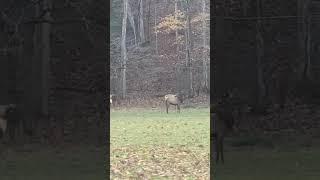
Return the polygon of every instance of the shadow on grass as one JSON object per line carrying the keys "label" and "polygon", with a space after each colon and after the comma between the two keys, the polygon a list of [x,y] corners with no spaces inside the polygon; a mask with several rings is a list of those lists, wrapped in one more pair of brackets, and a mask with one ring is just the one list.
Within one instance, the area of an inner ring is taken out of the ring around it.
{"label": "shadow on grass", "polygon": [[74,179],[78,180],[99,179],[105,179],[106,177],[104,166],[105,168],[104,148],[91,148],[83,146],[66,150],[40,149],[29,151],[18,151],[10,149],[1,150],[0,172],[0,179],[3,180],[48,180],[67,180]]}
{"label": "shadow on grass", "polygon": [[[277,138],[265,137],[245,137],[229,138],[226,142],[226,149],[230,151],[225,152],[225,164],[215,164],[212,166],[214,169],[214,179],[225,180],[269,180],[273,179],[278,180],[300,180],[304,179],[309,180],[318,180],[320,177],[319,165],[320,159],[320,147],[316,144],[311,145],[303,143],[308,137],[297,136],[293,141],[291,137],[282,138],[278,137]],[[292,141],[288,141],[290,138]]]}

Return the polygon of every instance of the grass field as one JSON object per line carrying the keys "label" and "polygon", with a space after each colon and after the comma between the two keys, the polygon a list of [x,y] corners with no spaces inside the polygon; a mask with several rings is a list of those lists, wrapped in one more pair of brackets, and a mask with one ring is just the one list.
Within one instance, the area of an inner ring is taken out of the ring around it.
{"label": "grass field", "polygon": [[270,179],[279,180],[318,180],[320,177],[319,165],[320,159],[320,149],[299,150],[297,149],[290,151],[264,150],[260,150],[254,151],[254,150],[234,152],[234,151],[225,153],[228,157],[225,164],[216,166],[214,179],[223,180],[272,180]]}
{"label": "grass field", "polygon": [[[164,111],[147,109],[111,110],[111,178],[120,180],[135,179],[209,179],[209,109],[205,108],[194,109],[185,107],[180,114],[171,111],[168,115]],[[320,176],[319,166],[320,158],[320,141],[308,135],[303,136],[294,135],[290,137],[281,138],[277,137],[230,137],[226,139],[225,164],[213,165],[215,174],[213,179],[222,180],[303,180],[318,180]],[[17,149],[0,150],[0,180],[65,180],[74,179],[78,180],[99,179],[106,179],[105,149],[94,147],[71,147],[61,151],[48,148],[31,146]]]}
{"label": "grass field", "polygon": [[[180,114],[173,112],[168,114],[159,110],[147,110],[143,109],[127,110],[114,110],[111,114],[111,175],[112,179],[209,179],[209,113],[209,109],[191,109],[186,109]],[[320,178],[319,164],[320,160],[320,148],[315,141],[310,136],[295,136],[282,138],[274,137],[230,137],[226,139],[225,164],[212,165],[215,173],[213,179],[224,180],[268,180],[272,179],[279,180],[316,180]]]}
{"label": "grass field", "polygon": [[214,173],[215,171],[214,179],[225,180],[231,180],[235,179],[242,180],[268,180],[272,179],[279,180],[300,180],[304,179],[309,180],[315,180],[320,179],[319,163],[320,161],[320,142],[318,138],[307,133],[287,134],[283,132],[272,135],[264,135],[232,137],[227,138],[225,143],[227,152],[225,152],[226,163],[222,165],[220,164],[214,166]]}
{"label": "grass field", "polygon": [[74,179],[78,180],[101,179],[106,179],[105,169],[106,165],[103,157],[105,154],[104,148],[86,147],[82,147],[72,148],[68,148],[68,150],[61,151],[57,150],[41,149],[34,149],[32,146],[32,151],[28,150],[20,151],[7,149],[6,151],[2,151],[0,155],[0,180],[67,180]]}
{"label": "grass field", "polygon": [[179,114],[174,111],[167,114],[164,111],[139,109],[125,111],[121,110],[111,111],[111,179],[170,179],[174,178],[179,179],[208,179],[209,171],[209,145],[210,141],[209,136],[209,108],[193,109],[189,109],[185,109]]}

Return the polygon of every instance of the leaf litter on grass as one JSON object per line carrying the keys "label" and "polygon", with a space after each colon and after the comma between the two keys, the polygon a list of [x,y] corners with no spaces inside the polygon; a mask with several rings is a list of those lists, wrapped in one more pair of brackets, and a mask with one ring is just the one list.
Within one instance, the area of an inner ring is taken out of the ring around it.
{"label": "leaf litter on grass", "polygon": [[205,151],[201,150],[193,150],[181,148],[158,147],[150,148],[134,148],[130,147],[112,148],[111,146],[111,179],[182,179],[209,179],[209,153]]}

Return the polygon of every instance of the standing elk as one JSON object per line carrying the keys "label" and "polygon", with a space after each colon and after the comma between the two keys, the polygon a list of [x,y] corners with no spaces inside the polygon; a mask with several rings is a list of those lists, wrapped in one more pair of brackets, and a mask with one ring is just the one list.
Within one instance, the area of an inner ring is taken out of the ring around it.
{"label": "standing elk", "polygon": [[119,106],[120,102],[118,96],[115,94],[110,94],[110,105],[115,106],[117,103]]}
{"label": "standing elk", "polygon": [[216,138],[216,162],[220,162],[219,161],[220,156],[221,158],[222,163],[224,163],[224,152],[223,150],[224,138],[228,132],[230,132],[234,130],[235,117],[234,116],[234,109],[231,101],[232,95],[228,93],[227,93],[215,104],[211,106],[211,110],[210,117],[212,123],[214,123],[214,132],[213,134]]}
{"label": "standing elk", "polygon": [[24,135],[26,135],[30,137],[32,136],[34,131],[34,127],[25,119],[21,115],[22,111],[21,106],[14,104],[9,104],[7,105],[0,105],[0,140],[4,135],[8,134],[11,142],[12,140],[12,143],[15,139],[16,132],[18,132],[18,130],[23,130]]}
{"label": "standing elk", "polygon": [[14,129],[11,129],[16,127],[18,119],[17,118],[16,105],[14,104],[10,104],[8,105],[0,105],[0,138],[5,135],[8,130],[10,129],[9,134],[11,139],[15,138],[14,137]]}
{"label": "standing elk", "polygon": [[112,104],[113,100],[112,102],[113,94],[111,94],[110,97],[110,105],[112,105]]}
{"label": "standing elk", "polygon": [[172,105],[176,106],[178,114],[179,112],[180,114],[180,105],[183,101],[183,98],[181,94],[174,94],[176,95],[171,94],[167,94],[166,96],[165,94],[164,100],[165,98],[166,112],[168,113],[169,106]]}

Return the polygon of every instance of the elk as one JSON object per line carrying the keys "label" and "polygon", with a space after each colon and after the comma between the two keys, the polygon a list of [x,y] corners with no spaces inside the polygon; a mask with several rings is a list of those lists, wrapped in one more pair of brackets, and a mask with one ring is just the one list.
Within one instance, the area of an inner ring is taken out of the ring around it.
{"label": "elk", "polygon": [[114,95],[112,93],[110,96],[110,105],[112,105],[112,99]]}
{"label": "elk", "polygon": [[174,94],[168,94],[164,96],[166,108],[167,115],[168,114],[168,110],[170,105],[175,105],[177,109],[177,112],[180,113],[180,105],[183,101],[182,95],[178,94],[172,95]]}
{"label": "elk", "polygon": [[118,96],[115,94],[110,94],[110,105],[114,105],[113,106],[117,104],[119,105],[120,104],[120,100]]}
{"label": "elk", "polygon": [[230,99],[232,96],[228,93],[222,97],[217,103],[211,106],[211,110],[210,117],[214,125],[214,132],[213,134],[216,138],[216,162],[220,162],[219,161],[220,156],[221,158],[222,163],[224,163],[224,159],[223,148],[224,138],[227,133],[234,130],[234,121],[233,108]]}
{"label": "elk", "polygon": [[[9,127],[11,130],[11,127],[16,125],[17,120],[16,105],[14,104],[11,104],[7,105],[0,105],[0,137],[1,139],[3,135],[4,136],[8,129]],[[14,132],[9,132],[11,138],[13,138],[14,134]]]}

